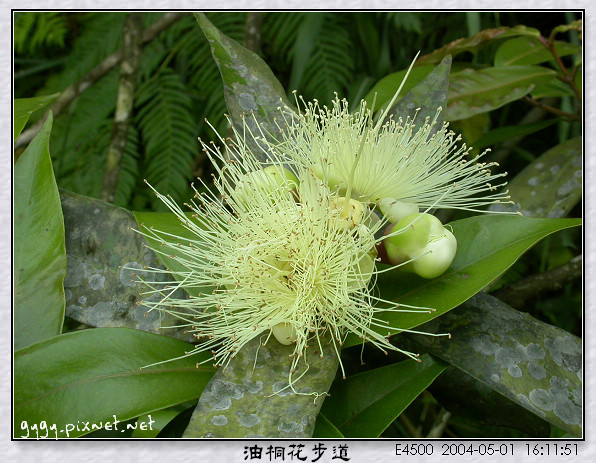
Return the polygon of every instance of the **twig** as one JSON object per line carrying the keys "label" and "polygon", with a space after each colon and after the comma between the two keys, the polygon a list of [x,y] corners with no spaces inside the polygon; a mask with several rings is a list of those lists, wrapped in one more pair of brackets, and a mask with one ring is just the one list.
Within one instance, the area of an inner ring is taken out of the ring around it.
{"label": "twig", "polygon": [[579,115],[574,114],[559,110],[559,109],[552,107],[532,98],[525,96],[523,100],[534,106],[539,107],[547,111],[567,119],[580,121],[581,119]]}
{"label": "twig", "polygon": [[249,49],[255,53],[258,53],[260,46],[261,32],[261,28],[263,20],[264,13],[260,12],[248,12],[247,15],[245,25],[244,44],[245,48]]}
{"label": "twig", "polygon": [[440,438],[444,431],[451,416],[450,412],[444,409],[442,409],[440,413],[428,434],[426,438]]}
{"label": "twig", "polygon": [[534,298],[539,294],[560,289],[565,285],[582,275],[582,257],[581,255],[574,258],[566,264],[549,271],[536,275],[532,275],[514,283],[508,285],[494,292],[493,295],[508,304],[515,308],[521,308],[528,299]]}
{"label": "twig", "polygon": [[[108,73],[118,65],[122,58],[122,50],[120,49],[107,57],[78,82],[66,88],[51,106],[44,116],[35,124],[21,133],[15,144],[15,149],[27,144],[32,140],[42,127],[50,111],[52,111],[55,118],[62,113],[71,102],[85,90]],[[144,45],[150,42],[162,32],[189,13],[183,12],[177,12],[175,13],[167,13],[161,18],[145,30],[142,37],[142,44]]]}
{"label": "twig", "polygon": [[409,419],[405,413],[401,413],[399,417],[399,418],[403,423],[406,427],[408,431],[411,435],[411,437],[419,438],[423,437],[422,436],[418,431],[411,421]]}
{"label": "twig", "polygon": [[135,89],[142,50],[141,46],[143,21],[142,13],[128,13],[124,26],[122,56],[120,71],[120,78],[112,137],[109,146],[100,199],[112,203],[116,192],[119,177],[121,160],[125,150],[133,106]]}

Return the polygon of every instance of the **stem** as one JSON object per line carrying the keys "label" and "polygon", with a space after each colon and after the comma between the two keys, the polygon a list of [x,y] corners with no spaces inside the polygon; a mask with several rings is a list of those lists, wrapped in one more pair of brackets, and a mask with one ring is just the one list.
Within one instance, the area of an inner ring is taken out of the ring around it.
{"label": "stem", "polygon": [[109,146],[100,199],[107,202],[113,203],[118,184],[121,161],[126,147],[128,132],[131,121],[136,83],[142,50],[141,44],[143,20],[142,13],[128,13],[124,26],[122,56],[120,72],[120,78],[112,137]]}
{"label": "stem", "polygon": [[572,89],[581,106],[581,95],[573,79],[573,76],[570,76],[560,57],[556,51],[554,44],[554,35],[550,35],[552,36],[547,40],[543,37],[539,35],[538,39],[547,49],[553,56],[555,60],[563,75],[560,80],[568,84]]}
{"label": "stem", "polygon": [[524,306],[525,301],[537,298],[540,294],[561,289],[565,285],[582,276],[582,257],[581,255],[574,258],[566,264],[546,272],[529,276],[521,280],[508,285],[496,291],[493,295],[513,307],[519,308]]}
{"label": "stem", "polygon": [[[35,124],[21,133],[15,144],[15,149],[27,144],[35,137],[45,122],[50,111],[52,111],[55,118],[63,112],[70,103],[84,91],[107,74],[119,64],[122,58],[122,48],[107,57],[78,82],[66,88],[51,106],[44,116]],[[161,18],[145,30],[142,37],[142,44],[145,45],[151,41],[161,33],[189,13],[183,12],[178,12],[176,13],[167,13]]]}
{"label": "stem", "polygon": [[570,120],[580,121],[581,119],[579,115],[574,114],[566,112],[545,104],[537,100],[527,96],[525,96],[523,100],[532,105],[543,109],[554,114],[564,118]]}

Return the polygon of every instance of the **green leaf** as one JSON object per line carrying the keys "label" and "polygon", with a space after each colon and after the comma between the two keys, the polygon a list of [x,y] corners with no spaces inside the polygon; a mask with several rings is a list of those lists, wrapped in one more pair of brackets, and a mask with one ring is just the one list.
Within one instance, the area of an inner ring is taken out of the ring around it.
{"label": "green leaf", "polygon": [[400,100],[390,112],[396,119],[400,117],[405,120],[408,117],[416,117],[416,125],[419,129],[424,125],[426,118],[433,120],[436,116],[437,122],[432,133],[438,131],[442,125],[444,118],[444,110],[437,115],[437,108],[446,108],[449,83],[449,75],[451,68],[451,56],[448,55],[419,83]]}
{"label": "green leaf", "polygon": [[133,438],[155,438],[163,429],[166,426],[181,412],[174,408],[169,408],[164,410],[160,410],[140,416],[137,420],[132,435]]}
{"label": "green leaf", "polygon": [[452,364],[526,409],[574,435],[580,437],[582,432],[582,344],[580,339],[561,329],[536,320],[528,314],[513,309],[494,297],[481,293],[444,317],[435,320],[421,328],[430,332],[451,332],[452,339],[417,335],[410,337],[425,350]]}
{"label": "green leaf", "polygon": [[466,51],[474,53],[497,40],[519,36],[533,36],[537,37],[541,34],[537,29],[531,28],[521,25],[512,28],[504,27],[483,30],[471,37],[458,39],[434,51],[430,54],[423,56],[418,60],[418,64],[428,64],[437,63],[450,53],[453,57]]}
{"label": "green leaf", "polygon": [[317,417],[315,427],[312,438],[343,438],[345,437],[335,426],[324,414],[323,412],[320,412]]}
{"label": "green leaf", "polygon": [[[494,66],[529,65],[538,64],[555,59],[553,55],[536,37],[519,37],[505,42],[500,46],[495,55],[494,62]],[[581,48],[580,46],[561,41],[555,41],[554,46],[558,56],[561,57],[573,54],[581,53]]]}
{"label": "green leaf", "polygon": [[[212,367],[196,367],[196,363],[209,359],[211,354],[183,355],[194,346],[185,342],[136,330],[121,328],[97,328],[60,335],[16,352],[14,362],[14,437],[24,437],[22,424],[24,420],[31,425],[43,421],[56,425],[59,437],[77,437],[93,431],[82,426],[86,422],[97,425],[102,422],[113,421],[115,415],[118,420],[122,421],[184,402],[198,398],[215,371]],[[150,364],[180,357],[181,359],[146,368]],[[66,429],[71,430],[67,436]]]}
{"label": "green leaf", "polygon": [[[262,130],[274,137],[280,132],[274,121],[279,115],[279,106],[291,107],[286,97],[284,88],[264,61],[257,55],[223,34],[201,13],[195,13],[195,17],[198,23],[210,44],[213,56],[219,68],[223,80],[226,103],[233,123],[242,134],[243,114],[253,113],[259,124],[258,128],[251,117],[246,118],[247,125],[254,131]],[[256,152],[261,152],[265,161],[267,155],[249,136],[247,140],[252,149]]]}
{"label": "green leaf", "polygon": [[417,396],[423,392],[446,367],[444,363],[434,359],[429,355],[425,355],[420,358],[421,362],[411,359],[387,366],[363,372],[335,382],[330,389],[330,395],[326,398],[322,408],[322,413],[345,437],[358,438],[379,437],[386,428],[400,415]]}
{"label": "green leaf", "polygon": [[15,350],[56,335],[61,332],[64,315],[65,302],[63,284],[66,271],[66,263],[64,227],[59,195],[53,172],[49,149],[49,140],[53,119],[51,112],[43,127],[18,160],[15,166],[14,199],[14,247],[15,257],[13,267],[15,282],[14,321],[14,346]]}
{"label": "green leaf", "polygon": [[[541,239],[556,231],[581,225],[581,219],[535,219],[511,215],[481,215],[453,222],[449,224],[457,240],[458,248],[454,261],[446,272],[437,278],[426,280],[415,275],[397,271],[378,274],[377,282],[383,299],[395,301],[398,303],[431,308],[437,310],[429,314],[385,312],[377,317],[388,322],[388,327],[377,331],[385,335],[390,331],[394,333],[417,326],[443,314],[467,300],[504,272],[526,251]],[[343,347],[347,347],[363,342],[353,335],[349,335]]]}
{"label": "green leaf", "polygon": [[451,126],[459,130],[456,130],[464,135],[465,142],[469,145],[473,145],[473,150],[470,154],[474,156],[478,154],[479,148],[476,141],[484,135],[491,122],[488,113],[481,113],[471,117],[455,121]]}
{"label": "green leaf", "polygon": [[567,141],[550,149],[530,164],[515,177],[508,185],[509,193],[515,204],[505,207],[501,205],[492,205],[491,209],[497,211],[507,210],[514,211],[521,211],[524,216],[558,218],[566,216],[582,197],[582,138],[578,137]]}
{"label": "green leaf", "polygon": [[[197,241],[198,237],[182,225],[179,219],[172,213],[140,212],[133,212],[141,231],[151,234],[153,231],[167,233],[178,236],[177,242],[184,244],[190,241],[196,246],[200,245]],[[164,246],[157,236],[145,236],[145,238],[156,253],[159,259],[164,266],[176,272],[189,272],[188,268],[181,264],[171,256],[179,255],[187,259],[187,256],[180,254],[176,247],[172,247]],[[184,288],[190,295],[196,297],[201,293],[208,293],[214,289],[210,287],[187,287]],[[174,273],[174,279],[181,281],[185,278]],[[188,212],[187,217],[192,220],[192,216]]]}
{"label": "green leaf", "polygon": [[538,85],[530,92],[532,97],[536,99],[567,96],[575,97],[575,94],[569,85],[559,80],[555,79]]}
{"label": "green leaf", "polygon": [[[433,383],[429,389],[433,397],[446,409],[458,418],[468,421],[470,425],[501,426],[517,429],[532,437],[547,437],[550,432],[550,424],[526,409],[516,402],[510,400],[486,384],[476,379],[451,364]],[[404,336],[400,336],[395,339],[401,347],[418,353],[425,352],[427,349],[416,343],[403,346]],[[453,337],[449,342],[458,342]],[[458,308],[451,313],[458,313]],[[418,340],[423,338],[416,336]]]}
{"label": "green leaf", "polygon": [[[381,108],[389,102],[394,95],[401,84],[406,74],[407,69],[387,75],[375,84],[373,88],[369,91],[364,99],[368,108],[372,108],[373,100],[375,110]],[[403,97],[434,70],[437,67],[433,65],[415,66],[411,72],[400,93]]]}
{"label": "green leaf", "polygon": [[[81,323],[95,327],[123,327],[137,329],[189,341],[196,340],[186,329],[185,322],[165,312],[152,311],[143,303],[159,301],[162,297],[159,293],[145,294],[149,288],[138,281],[139,277],[155,286],[161,287],[175,281],[168,273],[146,271],[143,267],[161,268],[154,252],[147,248],[147,243],[137,231],[135,218],[130,211],[99,200],[61,190],[60,194],[65,227],[65,240],[68,264],[65,280],[66,316]],[[175,298],[184,298],[187,294],[181,288],[174,293]]]}
{"label": "green leaf", "polygon": [[480,113],[491,111],[513,101],[517,100],[530,93],[539,84],[548,82],[556,77],[556,72],[550,69],[538,66],[509,66],[505,67],[495,67],[478,70],[468,69],[451,74],[446,117],[449,121],[467,118]]}
{"label": "green leaf", "polygon": [[33,112],[43,108],[51,103],[61,94],[58,93],[54,93],[56,94],[31,98],[19,99],[14,99],[14,116],[13,120],[14,132],[14,140],[17,139]]}
{"label": "green leaf", "polygon": [[582,24],[583,24],[582,20],[577,20],[565,25],[561,25],[554,28],[551,34],[553,36],[557,34],[567,32],[573,30],[580,32],[582,31]]}
{"label": "green leaf", "polygon": [[493,146],[494,145],[514,138],[521,137],[535,133],[552,125],[559,121],[556,118],[513,126],[500,127],[485,134],[473,142],[474,148],[481,149]]}
{"label": "green leaf", "polygon": [[212,437],[217,438],[239,438],[259,436],[266,438],[311,438],[314,430],[315,420],[324,401],[315,399],[329,390],[336,375],[339,359],[328,335],[321,339],[322,352],[316,345],[309,349],[308,363],[301,361],[291,373],[293,345],[284,345],[273,339],[267,341],[267,334],[263,333],[242,346],[231,359],[226,368],[219,369],[204,391],[183,435],[186,438]]}

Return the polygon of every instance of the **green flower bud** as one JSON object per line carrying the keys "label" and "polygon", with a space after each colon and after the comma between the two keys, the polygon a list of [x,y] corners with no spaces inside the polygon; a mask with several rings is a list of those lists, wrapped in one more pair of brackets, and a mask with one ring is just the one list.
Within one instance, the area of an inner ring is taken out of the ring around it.
{"label": "green flower bud", "polygon": [[311,168],[316,177],[323,181],[332,191],[337,190],[341,192],[345,192],[345,186],[344,181],[342,176],[340,175],[329,165],[324,166],[320,164],[313,164]]}
{"label": "green flower bud", "polygon": [[379,201],[379,207],[384,216],[392,223],[396,223],[405,217],[412,214],[418,213],[419,209],[417,205],[413,203],[404,202],[398,201],[392,198],[384,198]]}
{"label": "green flower bud", "polygon": [[392,264],[398,265],[411,260],[414,260],[401,268],[414,272],[424,278],[434,278],[440,275],[449,267],[455,256],[457,248],[457,241],[453,234],[444,228],[440,220],[431,215],[423,213],[416,213],[405,217],[388,229],[387,234],[396,233],[385,240],[385,246],[388,257]]}
{"label": "green flower bud", "polygon": [[279,342],[284,345],[289,345],[297,340],[297,334],[295,329],[293,325],[287,322],[283,322],[277,324],[271,328],[272,333],[277,340]]}
{"label": "green flower bud", "polygon": [[413,271],[420,276],[428,279],[437,277],[446,271],[449,267],[455,256],[457,248],[457,242],[455,237],[450,231],[445,229],[443,235],[439,238],[432,241],[424,248],[424,253],[429,252],[412,262]]}
{"label": "green flower bud", "polygon": [[263,196],[269,196],[274,202],[277,195],[294,190],[298,184],[298,179],[290,170],[278,165],[273,165],[260,170],[246,173],[241,180],[237,183],[234,193],[236,201],[243,203],[247,203],[256,198],[263,198]]}
{"label": "green flower bud", "polygon": [[375,269],[375,260],[377,256],[377,252],[376,248],[372,248],[370,252],[364,254],[356,266],[355,270],[356,279],[349,283],[349,288],[352,290],[359,290],[364,288],[367,286],[371,279]]}

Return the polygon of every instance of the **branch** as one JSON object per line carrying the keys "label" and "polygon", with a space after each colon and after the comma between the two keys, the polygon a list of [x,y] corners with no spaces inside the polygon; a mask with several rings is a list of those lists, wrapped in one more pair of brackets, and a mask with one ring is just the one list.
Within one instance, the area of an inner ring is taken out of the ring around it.
{"label": "branch", "polygon": [[575,279],[581,277],[582,273],[582,257],[581,255],[574,258],[566,264],[544,273],[529,276],[521,280],[508,285],[494,292],[492,295],[513,307],[517,308],[521,308],[528,299],[534,298],[543,293],[558,290]]}
{"label": "branch", "polygon": [[128,13],[124,26],[123,38],[122,57],[120,71],[120,78],[112,137],[109,146],[100,199],[107,202],[113,203],[118,183],[121,161],[127,142],[128,130],[130,125],[133,106],[135,89],[142,50],[141,43],[143,22],[142,13]]}
{"label": "branch", "polygon": [[573,120],[580,121],[581,119],[579,115],[566,112],[545,104],[531,97],[525,96],[523,100],[532,105],[543,109],[556,115],[564,118],[569,120]]}
{"label": "branch", "polygon": [[450,412],[444,409],[442,409],[434,424],[432,428],[428,433],[427,438],[438,438],[442,437],[444,431],[451,416]]}
{"label": "branch", "polygon": [[[64,111],[69,104],[85,90],[108,73],[118,65],[122,58],[122,50],[118,50],[107,57],[78,82],[66,88],[52,105],[43,117],[35,124],[21,133],[15,144],[16,149],[29,143],[39,131],[43,125],[50,111],[53,111],[54,119]],[[142,37],[142,44],[145,45],[151,41],[161,33],[183,17],[189,14],[185,12],[179,12],[175,13],[167,13],[161,18],[145,30]]]}
{"label": "branch", "polygon": [[247,15],[245,25],[244,44],[245,48],[254,52],[254,53],[258,53],[260,46],[261,32],[261,28],[263,20],[264,13],[260,12],[248,12]]}

